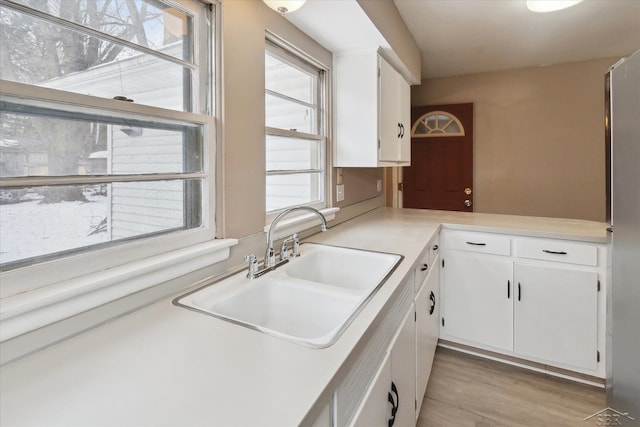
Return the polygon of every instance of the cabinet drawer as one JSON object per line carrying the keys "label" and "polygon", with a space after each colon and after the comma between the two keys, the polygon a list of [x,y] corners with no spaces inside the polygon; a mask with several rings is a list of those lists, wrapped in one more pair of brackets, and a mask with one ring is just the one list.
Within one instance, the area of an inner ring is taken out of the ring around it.
{"label": "cabinet drawer", "polygon": [[418,264],[415,268],[414,291],[417,293],[421,288],[432,266],[431,263],[430,251],[428,248],[422,256]]}
{"label": "cabinet drawer", "polygon": [[516,256],[523,258],[567,263],[591,266],[597,266],[598,262],[598,252],[597,247],[593,245],[559,240],[545,239],[516,239],[515,245]]}
{"label": "cabinet drawer", "polygon": [[435,260],[438,255],[439,247],[439,237],[437,234],[436,236],[431,242],[428,249],[430,256],[430,261],[431,261],[430,265],[434,263]]}
{"label": "cabinet drawer", "polygon": [[509,256],[511,253],[511,239],[507,236],[478,232],[456,231],[447,231],[440,236],[440,242],[443,248],[469,251],[483,253]]}
{"label": "cabinet drawer", "polygon": [[415,269],[415,292],[418,292],[429,273],[432,269],[434,263],[438,254],[439,246],[438,238],[437,236],[430,241],[422,255],[418,264]]}

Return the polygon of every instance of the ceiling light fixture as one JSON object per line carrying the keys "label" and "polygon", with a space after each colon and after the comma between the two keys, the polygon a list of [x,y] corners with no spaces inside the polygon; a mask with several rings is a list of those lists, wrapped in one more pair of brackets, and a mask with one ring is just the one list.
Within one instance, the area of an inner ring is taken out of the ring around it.
{"label": "ceiling light fixture", "polygon": [[306,0],[264,0],[262,1],[272,9],[278,12],[283,16],[287,13],[292,12],[300,8],[304,4]]}
{"label": "ceiling light fixture", "polygon": [[526,3],[527,7],[530,11],[542,13],[555,11],[571,7],[583,1],[584,0],[527,0]]}

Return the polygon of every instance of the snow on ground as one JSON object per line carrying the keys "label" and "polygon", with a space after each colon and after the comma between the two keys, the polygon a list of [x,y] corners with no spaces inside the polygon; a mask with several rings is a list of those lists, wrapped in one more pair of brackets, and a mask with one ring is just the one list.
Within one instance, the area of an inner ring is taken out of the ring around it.
{"label": "snow on ground", "polygon": [[108,241],[108,232],[102,232],[89,236],[90,232],[107,216],[107,196],[86,196],[91,202],[66,202],[47,204],[41,204],[39,200],[35,200],[12,204],[0,204],[0,264],[28,258],[91,245]]}

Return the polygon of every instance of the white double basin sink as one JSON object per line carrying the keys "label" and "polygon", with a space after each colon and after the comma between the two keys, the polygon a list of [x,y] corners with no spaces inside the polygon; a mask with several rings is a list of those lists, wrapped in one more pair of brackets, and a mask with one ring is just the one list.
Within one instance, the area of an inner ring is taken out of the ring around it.
{"label": "white double basin sink", "polygon": [[303,243],[300,248],[301,256],[258,278],[250,279],[246,277],[246,270],[191,292],[175,299],[174,304],[280,338],[313,348],[323,348],[332,345],[396,268],[402,259],[401,255],[310,243]]}

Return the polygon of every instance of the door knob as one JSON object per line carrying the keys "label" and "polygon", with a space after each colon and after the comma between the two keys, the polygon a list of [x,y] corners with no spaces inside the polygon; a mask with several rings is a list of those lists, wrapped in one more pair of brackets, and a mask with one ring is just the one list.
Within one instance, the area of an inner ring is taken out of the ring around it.
{"label": "door knob", "polygon": [[466,207],[470,207],[472,204],[472,202],[468,199],[467,198],[464,202],[464,206]]}
{"label": "door knob", "polygon": [[471,188],[468,187],[464,189],[464,193],[467,195],[471,195],[472,193],[472,192]]}

